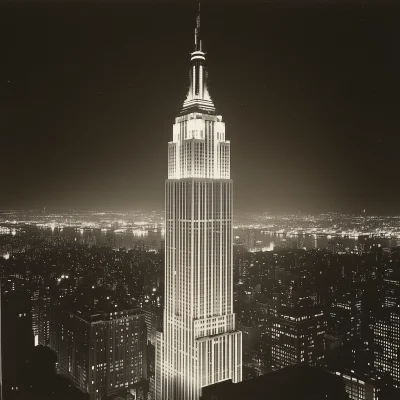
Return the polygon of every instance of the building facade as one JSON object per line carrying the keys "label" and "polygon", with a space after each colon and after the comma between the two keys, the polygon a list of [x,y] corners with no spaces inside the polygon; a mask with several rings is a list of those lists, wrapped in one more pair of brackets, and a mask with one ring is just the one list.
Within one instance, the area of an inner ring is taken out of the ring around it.
{"label": "building facade", "polygon": [[149,387],[148,400],[151,400],[155,398],[155,348],[157,335],[157,331],[162,330],[163,320],[163,308],[156,306],[147,305],[143,307],[143,309],[145,315],[145,319],[147,335],[147,359],[148,375]]}
{"label": "building facade", "polygon": [[345,389],[349,397],[349,400],[378,400],[378,391],[376,382],[372,379],[368,379],[364,376],[360,376],[353,370],[349,370],[344,372],[336,371],[335,374],[339,376],[343,379],[345,385]]}
{"label": "building facade", "polygon": [[313,366],[321,364],[324,356],[324,343],[325,325],[323,312],[319,309],[302,309],[298,310],[289,308],[285,310],[281,310],[278,316],[274,317],[272,327],[272,362],[275,367],[281,368],[292,365],[299,364],[305,364]]}
{"label": "building facade", "polygon": [[49,314],[51,306],[51,300],[50,287],[46,286],[39,289],[38,320],[38,345],[48,346],[50,341],[49,324]]}
{"label": "building facade", "polygon": [[61,307],[54,307],[51,312],[50,323],[50,346],[57,354],[57,366],[58,372],[69,380],[84,393],[88,393],[93,400],[111,398],[121,395],[140,386],[146,378],[146,333],[144,315],[139,309],[125,310],[119,310],[111,312],[102,312],[79,309],[68,309]]}
{"label": "building facade", "polygon": [[390,376],[393,386],[400,389],[400,307],[391,307],[382,310],[381,314],[373,324],[374,348],[374,366],[381,377],[386,376],[384,375]]}
{"label": "building facade", "polygon": [[253,229],[245,229],[244,232],[244,246],[248,251],[253,250],[255,249],[256,245],[256,231]]}
{"label": "building facade", "polygon": [[163,312],[162,308],[157,306],[146,305],[142,307],[145,317],[146,326],[147,332],[147,339],[148,343],[150,343],[155,346],[156,342],[156,334],[158,330],[162,330],[163,320]]}
{"label": "building facade", "polygon": [[4,399],[14,399],[21,398],[24,392],[29,388],[27,377],[29,373],[29,363],[34,346],[34,336],[32,326],[32,309],[31,298],[25,281],[17,276],[13,275],[1,281],[1,306],[0,321],[1,335],[0,334],[1,359],[0,374],[1,392]]}
{"label": "building facade", "polygon": [[230,177],[230,142],[225,139],[225,124],[217,113],[208,91],[205,58],[200,37],[200,15],[198,15],[195,33],[195,47],[191,55],[190,83],[189,90],[180,115],[173,126],[173,139],[168,146],[168,178],[166,182],[165,215],[166,228],[165,237],[165,300],[163,333],[157,332],[156,351],[156,399],[181,400],[198,399],[201,394],[201,388],[227,379],[237,382],[242,378],[242,363],[241,332],[237,331],[233,309],[233,270],[232,181]]}

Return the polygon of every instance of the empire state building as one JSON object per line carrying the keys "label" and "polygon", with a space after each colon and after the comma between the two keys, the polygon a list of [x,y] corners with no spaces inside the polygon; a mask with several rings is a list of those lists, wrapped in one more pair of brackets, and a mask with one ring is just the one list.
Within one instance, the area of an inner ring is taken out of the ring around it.
{"label": "empire state building", "polygon": [[230,142],[225,139],[225,125],[215,108],[207,87],[207,74],[200,32],[200,11],[195,32],[195,45],[191,57],[190,82],[188,93],[179,116],[175,118],[172,141],[168,145],[168,177],[165,188],[165,300],[163,333],[157,332],[155,391],[157,400],[197,400],[201,395],[201,388],[231,378],[235,383],[242,380],[242,341],[241,332],[236,330],[235,316],[233,312],[232,181],[230,177]]}

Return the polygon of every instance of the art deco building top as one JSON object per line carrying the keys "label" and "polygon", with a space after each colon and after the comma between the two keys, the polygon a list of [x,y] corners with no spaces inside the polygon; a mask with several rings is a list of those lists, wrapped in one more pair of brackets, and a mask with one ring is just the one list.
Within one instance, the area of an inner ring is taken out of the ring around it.
{"label": "art deco building top", "polygon": [[187,97],[183,104],[181,115],[193,112],[200,112],[214,115],[216,111],[212,100],[210,96],[207,84],[207,71],[205,65],[205,53],[202,48],[202,43],[200,31],[200,3],[197,18],[195,32],[194,50],[191,54],[191,66],[189,79],[190,81]]}

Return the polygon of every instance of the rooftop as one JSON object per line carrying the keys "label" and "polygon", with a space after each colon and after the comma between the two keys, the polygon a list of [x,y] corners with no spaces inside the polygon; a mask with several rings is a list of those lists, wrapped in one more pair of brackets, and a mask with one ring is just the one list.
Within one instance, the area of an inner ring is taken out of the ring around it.
{"label": "rooftop", "polygon": [[348,399],[342,379],[321,368],[302,365],[295,365],[235,384],[230,380],[225,381],[203,388],[201,400],[214,400],[257,399],[280,400],[304,400],[309,399],[318,400],[322,399],[335,400]]}
{"label": "rooftop", "polygon": [[85,296],[74,298],[69,298],[65,304],[61,306],[61,309],[82,319],[89,323],[119,319],[124,317],[141,315],[143,312],[141,308],[130,305],[115,299],[111,296],[104,296],[98,297],[93,297],[90,302]]}

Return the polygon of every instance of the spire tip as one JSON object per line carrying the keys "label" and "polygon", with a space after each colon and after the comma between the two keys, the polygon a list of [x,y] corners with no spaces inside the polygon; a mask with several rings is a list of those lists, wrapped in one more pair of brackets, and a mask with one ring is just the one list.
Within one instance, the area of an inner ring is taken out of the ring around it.
{"label": "spire tip", "polygon": [[198,7],[198,12],[196,20],[195,39],[195,51],[203,50],[201,48],[200,29],[200,11],[201,3],[199,0]]}

